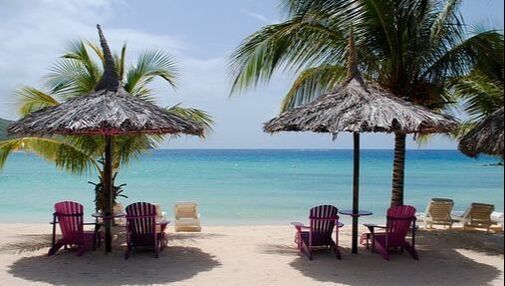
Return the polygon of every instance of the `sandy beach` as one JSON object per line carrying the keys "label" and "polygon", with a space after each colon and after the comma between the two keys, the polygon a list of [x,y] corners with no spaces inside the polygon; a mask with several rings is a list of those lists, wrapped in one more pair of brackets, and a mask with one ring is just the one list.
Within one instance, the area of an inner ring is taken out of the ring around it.
{"label": "sandy beach", "polygon": [[328,251],[317,252],[312,262],[297,252],[293,239],[294,231],[290,226],[219,226],[205,227],[202,233],[175,233],[169,228],[169,245],[157,260],[150,251],[134,253],[129,260],[124,260],[122,247],[117,244],[113,253],[105,256],[102,248],[94,252],[88,252],[82,257],[77,257],[72,251],[61,251],[53,257],[46,257],[50,236],[50,225],[2,224],[0,236],[0,285],[238,285],[439,285],[443,281],[444,285],[503,285],[504,279],[503,234],[465,233],[458,231],[420,231],[418,242],[421,261],[414,261],[407,253],[393,255],[391,261],[385,261],[378,255],[362,249],[359,255],[350,255],[350,229],[346,227],[342,230],[340,243],[344,256],[340,262]]}

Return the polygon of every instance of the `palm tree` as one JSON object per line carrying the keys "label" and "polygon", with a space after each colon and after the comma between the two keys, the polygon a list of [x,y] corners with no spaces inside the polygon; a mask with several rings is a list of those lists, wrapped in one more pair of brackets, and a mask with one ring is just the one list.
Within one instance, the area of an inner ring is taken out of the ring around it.
{"label": "palm tree", "polygon": [[458,137],[462,137],[472,128],[482,120],[504,106],[504,86],[505,82],[504,75],[504,42],[502,33],[500,41],[496,42],[492,48],[496,51],[491,54],[485,54],[479,55],[476,66],[469,75],[456,79],[452,85],[454,97],[463,101],[463,109],[468,114],[468,118],[463,124],[457,135]]}
{"label": "palm tree", "polygon": [[[354,26],[360,68],[367,79],[373,81],[399,97],[436,110],[442,109],[450,100],[447,83],[453,79],[468,74],[474,65],[478,54],[494,52],[489,45],[500,40],[500,35],[493,30],[470,34],[458,11],[462,0],[411,0],[407,1],[387,0],[280,0],[289,18],[285,22],[267,26],[246,38],[232,56],[230,66],[234,78],[232,94],[269,81],[276,72],[280,70],[296,74],[297,78],[283,100],[281,111],[305,104],[334,89],[345,77],[346,47],[349,29]],[[403,205],[404,183],[406,134],[396,133],[395,138],[392,197],[391,205]]]}
{"label": "palm tree", "polygon": [[[101,49],[93,42],[77,41],[72,44],[68,52],[63,55],[51,69],[46,79],[44,90],[26,86],[18,90],[16,94],[20,103],[19,114],[23,116],[46,107],[57,105],[67,100],[92,92],[102,76],[102,63],[104,59]],[[53,136],[51,137],[23,137],[0,141],[0,169],[3,168],[10,154],[15,151],[25,151],[34,153],[49,161],[54,162],[56,166],[75,174],[80,174],[92,171],[98,172],[99,182],[96,186],[96,209],[102,209],[102,199],[101,195],[103,174],[103,152],[105,144],[103,136]],[[115,56],[117,71],[126,91],[135,96],[147,101],[154,101],[153,93],[148,84],[158,78],[162,79],[171,86],[175,88],[177,76],[177,69],[173,58],[161,51],[146,52],[140,55],[135,64],[130,67],[126,67],[126,58],[127,46],[123,45],[120,54]],[[163,140],[163,136],[143,135],[132,135],[130,136],[119,136],[115,141],[115,153],[113,157],[117,159],[113,164],[116,174],[122,164],[127,164],[130,160],[155,147]],[[205,112],[194,108],[183,108],[178,104],[168,108],[169,111],[198,123],[210,130],[213,123],[212,117]],[[120,195],[122,186],[116,186],[116,195]]]}

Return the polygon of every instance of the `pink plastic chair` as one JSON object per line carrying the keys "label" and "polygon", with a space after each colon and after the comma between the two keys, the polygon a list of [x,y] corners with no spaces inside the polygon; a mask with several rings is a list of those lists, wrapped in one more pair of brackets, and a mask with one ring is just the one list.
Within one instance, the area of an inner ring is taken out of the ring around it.
{"label": "pink plastic chair", "polygon": [[156,221],[157,215],[156,208],[153,204],[142,202],[129,205],[126,209],[127,247],[125,255],[125,259],[129,258],[132,249],[138,247],[153,247],[155,252],[155,257],[159,258],[159,252],[163,250],[167,240],[165,236],[164,229],[166,225],[157,225]]}
{"label": "pink plastic chair", "polygon": [[[100,243],[99,225],[95,223],[83,223],[83,211],[84,209],[82,205],[76,202],[65,201],[54,204],[55,212],[53,215],[53,223],[52,246],[48,253],[49,256],[53,255],[63,246],[66,250],[68,246],[77,246],[77,255],[80,256],[84,254],[85,250],[91,249],[95,250],[97,242]],[[56,243],[56,224],[60,225],[62,237]],[[96,229],[93,231],[84,231],[84,225],[93,225]]]}
{"label": "pink plastic chair", "polygon": [[[337,258],[341,260],[341,254],[338,245],[338,229],[344,226],[339,221],[338,210],[336,207],[329,205],[323,205],[312,208],[309,215],[310,222],[310,226],[306,226],[301,223],[295,222],[292,223],[295,227],[297,231],[295,238],[295,242],[296,242],[300,251],[305,253],[310,260],[312,260],[312,250],[317,248],[328,247],[333,250]],[[334,242],[332,238],[333,229],[335,228],[336,238]]]}
{"label": "pink plastic chair", "polygon": [[[415,248],[416,223],[416,209],[412,206],[391,207],[387,212],[387,222],[386,226],[381,226],[370,224],[365,224],[369,229],[371,233],[364,236],[370,237],[372,244],[372,251],[378,252],[384,259],[389,260],[389,251],[392,249],[396,249],[407,250],[414,259],[418,260],[419,258],[418,254]],[[407,240],[407,236],[410,230],[412,231],[412,241],[410,244]],[[385,229],[385,232],[376,233],[375,228]]]}

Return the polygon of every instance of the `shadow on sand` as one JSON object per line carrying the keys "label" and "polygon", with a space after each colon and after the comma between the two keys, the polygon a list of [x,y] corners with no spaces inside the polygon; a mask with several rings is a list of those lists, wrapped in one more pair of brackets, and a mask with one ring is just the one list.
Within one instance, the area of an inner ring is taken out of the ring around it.
{"label": "shadow on sand", "polygon": [[[408,253],[396,253],[392,255],[390,261],[383,260],[381,256],[361,248],[360,255],[350,255],[350,249],[341,248],[343,259],[338,261],[330,251],[326,250],[315,252],[313,261],[309,261],[305,256],[301,254],[291,245],[277,245],[273,244],[263,245],[262,249],[265,254],[291,256],[295,259],[289,265],[299,271],[305,276],[310,277],[320,282],[339,283],[346,285],[432,285],[487,285],[500,276],[500,270],[490,265],[479,263],[462,254],[459,250],[468,250],[490,255],[503,255],[503,235],[488,237],[493,242],[493,246],[485,247],[479,246],[471,238],[467,244],[461,243],[453,244],[452,236],[457,236],[457,233],[428,233],[424,232],[419,235],[418,248],[421,260],[417,261],[413,260]],[[475,240],[482,240],[482,234],[477,234]]]}
{"label": "shadow on sand", "polygon": [[81,257],[77,257],[73,251],[61,251],[53,257],[39,256],[22,258],[10,266],[9,273],[16,277],[33,282],[44,282],[56,285],[143,285],[161,284],[186,280],[202,272],[209,271],[221,265],[213,256],[193,247],[186,247],[168,246],[160,255],[160,259],[153,258],[153,251],[135,251],[128,260],[124,260],[122,249],[116,248],[115,252],[105,255],[102,250],[86,253]]}

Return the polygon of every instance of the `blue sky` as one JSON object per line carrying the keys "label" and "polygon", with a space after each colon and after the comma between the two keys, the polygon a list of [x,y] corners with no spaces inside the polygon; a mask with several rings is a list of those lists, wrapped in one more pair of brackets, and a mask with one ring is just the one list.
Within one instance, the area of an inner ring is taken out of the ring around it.
{"label": "blue sky", "polygon": [[[81,38],[96,39],[95,24],[101,23],[114,49],[118,49],[125,40],[129,44],[130,58],[147,49],[163,49],[175,56],[181,70],[181,74],[177,90],[172,90],[159,81],[155,85],[160,105],[170,105],[182,102],[186,106],[196,107],[206,110],[214,116],[216,121],[215,129],[205,140],[183,137],[167,141],[162,147],[175,148],[351,148],[351,136],[342,133],[334,143],[329,135],[297,134],[268,135],[261,132],[262,123],[276,115],[282,97],[290,85],[293,75],[278,75],[271,84],[239,96],[228,97],[230,85],[226,64],[230,54],[243,38],[267,24],[278,22],[283,19],[277,0],[157,0],[143,1],[111,0],[33,0],[18,1],[0,0],[0,30],[3,38],[0,42],[0,117],[17,119],[14,90],[21,85],[40,86],[45,73],[70,40]],[[467,23],[503,29],[503,0],[465,0],[462,11]],[[364,135],[363,148],[391,148],[393,144],[391,135]],[[454,149],[456,144],[440,135],[421,148],[442,149]],[[409,139],[409,148],[418,148],[418,144]]]}

